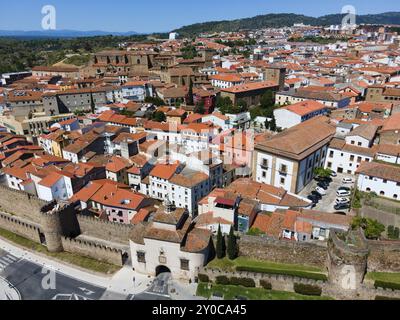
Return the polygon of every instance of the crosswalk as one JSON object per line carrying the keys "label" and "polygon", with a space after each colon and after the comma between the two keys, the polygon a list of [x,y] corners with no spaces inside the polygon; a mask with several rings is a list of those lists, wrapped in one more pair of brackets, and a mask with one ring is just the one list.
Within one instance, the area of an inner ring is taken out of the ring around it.
{"label": "crosswalk", "polygon": [[6,254],[8,255],[2,256],[0,258],[0,272],[1,272],[7,267],[13,263],[17,262],[18,260],[18,258],[10,254]]}

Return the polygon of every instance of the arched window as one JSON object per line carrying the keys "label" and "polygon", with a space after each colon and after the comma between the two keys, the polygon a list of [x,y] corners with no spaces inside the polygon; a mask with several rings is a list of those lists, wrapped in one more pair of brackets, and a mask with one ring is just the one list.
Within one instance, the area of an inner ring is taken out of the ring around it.
{"label": "arched window", "polygon": [[384,190],[383,192],[382,190],[380,193],[381,196],[384,196],[385,194]]}

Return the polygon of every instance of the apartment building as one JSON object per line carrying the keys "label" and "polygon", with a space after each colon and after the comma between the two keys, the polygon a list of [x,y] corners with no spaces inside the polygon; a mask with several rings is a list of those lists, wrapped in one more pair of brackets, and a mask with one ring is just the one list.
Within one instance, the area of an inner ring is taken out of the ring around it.
{"label": "apartment building", "polygon": [[359,190],[367,193],[373,192],[382,197],[383,197],[395,200],[399,200],[400,194],[400,169],[398,166],[390,164],[386,164],[378,162],[363,162],[358,169],[356,173],[358,177],[357,182],[357,186]]}
{"label": "apartment building", "polygon": [[331,124],[328,118],[322,116],[311,119],[263,141],[257,143],[255,146],[253,169],[253,176],[255,181],[283,188],[293,193],[299,193],[307,184],[313,180],[315,168],[322,167],[325,165],[329,143],[336,131],[335,127]]}
{"label": "apartment building", "polygon": [[307,100],[295,104],[283,107],[274,110],[274,115],[276,120],[276,124],[278,128],[285,129],[290,128],[310,119],[318,116],[327,114],[328,110],[324,105],[316,101]]}

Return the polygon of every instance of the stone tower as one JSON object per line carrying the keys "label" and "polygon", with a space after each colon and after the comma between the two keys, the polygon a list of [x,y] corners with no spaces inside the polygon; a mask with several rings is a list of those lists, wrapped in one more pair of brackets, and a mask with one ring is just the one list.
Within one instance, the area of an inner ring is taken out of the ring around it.
{"label": "stone tower", "polygon": [[54,202],[47,205],[42,208],[41,223],[46,241],[47,248],[51,252],[58,252],[63,251],[62,237],[76,238],[81,233],[79,224],[76,215],[75,209],[73,204],[59,204]]}
{"label": "stone tower", "polygon": [[350,231],[347,233],[343,233],[336,231],[331,231],[328,243],[328,258],[329,282],[340,290],[344,296],[350,296],[358,290],[363,282],[367,269],[367,263],[369,251],[367,242],[364,235],[363,231],[361,229],[354,231]]}
{"label": "stone tower", "polygon": [[42,222],[41,224],[43,228],[43,232],[45,236],[47,248],[49,252],[59,252],[63,251],[62,240],[62,236],[61,213],[59,209],[59,205],[57,203],[53,208],[48,211],[42,213]]}

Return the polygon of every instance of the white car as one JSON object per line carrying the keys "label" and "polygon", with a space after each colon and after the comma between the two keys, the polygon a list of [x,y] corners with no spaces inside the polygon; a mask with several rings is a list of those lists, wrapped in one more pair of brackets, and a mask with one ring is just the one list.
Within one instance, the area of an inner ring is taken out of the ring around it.
{"label": "white car", "polygon": [[324,188],[318,187],[315,189],[316,192],[323,196],[325,196],[327,194],[326,190],[322,189]]}
{"label": "white car", "polygon": [[337,173],[335,171],[331,171],[331,172],[330,176],[333,177],[337,177]]}
{"label": "white car", "polygon": [[350,201],[350,199],[348,198],[337,198],[335,201],[336,204],[348,204]]}
{"label": "white car", "polygon": [[351,178],[343,178],[342,183],[343,184],[353,184],[354,182],[355,181]]}
{"label": "white car", "polygon": [[350,197],[351,196],[351,192],[350,191],[342,190],[338,190],[337,193],[337,197],[342,198],[346,197]]}

